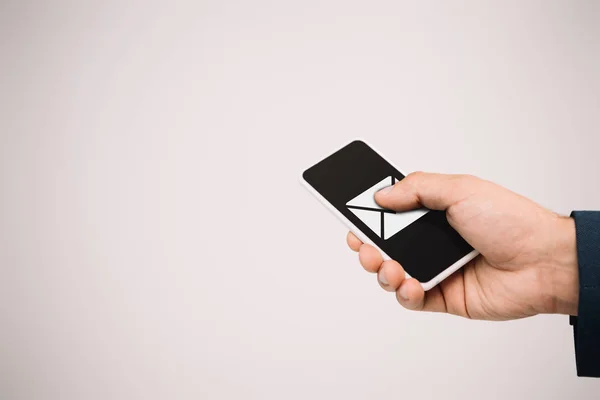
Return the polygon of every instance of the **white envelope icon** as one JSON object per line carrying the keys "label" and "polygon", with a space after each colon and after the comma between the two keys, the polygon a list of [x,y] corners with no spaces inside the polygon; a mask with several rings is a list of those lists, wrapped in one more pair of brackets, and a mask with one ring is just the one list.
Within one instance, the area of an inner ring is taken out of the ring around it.
{"label": "white envelope icon", "polygon": [[353,213],[372,230],[384,240],[391,237],[427,213],[429,210],[425,208],[401,212],[397,212],[380,207],[374,200],[374,196],[377,191],[383,188],[394,184],[396,181],[395,177],[389,176],[354,198],[347,203],[346,207]]}

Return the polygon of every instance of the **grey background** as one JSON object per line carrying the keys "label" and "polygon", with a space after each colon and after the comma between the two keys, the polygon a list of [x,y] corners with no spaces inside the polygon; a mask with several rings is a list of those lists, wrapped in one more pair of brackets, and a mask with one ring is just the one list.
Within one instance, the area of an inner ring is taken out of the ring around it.
{"label": "grey background", "polygon": [[3,1],[0,6],[0,392],[2,399],[366,399],[379,398],[534,399],[597,398],[600,381],[576,378],[571,329],[565,316],[543,316],[506,323],[474,322],[446,316],[405,311],[363,271],[343,240],[347,230],[297,183],[301,169],[355,136],[366,138],[404,169],[472,173],[501,183],[559,212],[600,208],[599,169],[600,88],[599,3],[591,1],[418,2],[345,0],[144,2],[124,1]]}

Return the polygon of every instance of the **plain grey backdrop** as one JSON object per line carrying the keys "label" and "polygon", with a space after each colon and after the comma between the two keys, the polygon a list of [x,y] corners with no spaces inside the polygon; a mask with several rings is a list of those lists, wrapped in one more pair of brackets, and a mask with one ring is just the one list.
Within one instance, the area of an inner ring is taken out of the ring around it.
{"label": "plain grey backdrop", "polygon": [[373,399],[377,398],[464,399],[594,399],[600,390],[600,381],[576,378],[571,327],[566,316],[543,316],[506,323],[475,322],[438,314],[420,314],[404,310],[359,265],[356,256],[345,247],[345,228],[298,184],[298,175],[311,163],[354,137],[365,137],[403,169],[475,174],[493,180],[563,214],[575,209],[600,209],[600,109],[600,4],[593,1],[380,1],[316,0],[290,1],[5,1],[0,1],[0,397],[4,399]]}

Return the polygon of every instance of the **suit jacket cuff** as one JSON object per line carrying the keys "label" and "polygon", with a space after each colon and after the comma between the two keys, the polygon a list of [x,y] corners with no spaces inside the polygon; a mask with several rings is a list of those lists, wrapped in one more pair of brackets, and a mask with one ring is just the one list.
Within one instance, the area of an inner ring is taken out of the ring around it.
{"label": "suit jacket cuff", "polygon": [[600,377],[600,212],[594,211],[575,211],[570,215],[575,219],[579,277],[579,292],[578,317],[570,317],[570,322],[573,326],[577,369],[577,376]]}

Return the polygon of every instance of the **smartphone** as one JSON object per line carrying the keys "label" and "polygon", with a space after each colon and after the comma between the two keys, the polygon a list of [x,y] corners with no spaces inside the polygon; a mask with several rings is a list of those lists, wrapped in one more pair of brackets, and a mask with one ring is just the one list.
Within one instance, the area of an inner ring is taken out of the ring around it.
{"label": "smartphone", "polygon": [[374,200],[374,193],[403,179],[406,175],[363,140],[354,140],[307,169],[301,174],[301,182],[316,198],[339,218],[360,240],[373,246],[380,251],[384,260],[394,259],[400,263],[408,276],[417,279],[425,290],[429,290],[479,254],[448,223],[445,211],[431,210],[424,208],[402,212],[397,212],[380,207]]}

